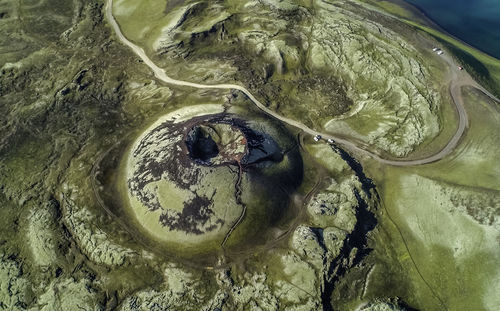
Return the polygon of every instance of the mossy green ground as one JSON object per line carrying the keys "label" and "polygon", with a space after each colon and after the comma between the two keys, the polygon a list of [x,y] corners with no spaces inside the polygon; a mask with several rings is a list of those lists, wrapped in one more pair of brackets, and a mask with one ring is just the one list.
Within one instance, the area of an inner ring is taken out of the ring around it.
{"label": "mossy green ground", "polygon": [[404,22],[429,35],[433,37],[446,48],[448,48],[453,55],[473,77],[497,97],[500,97],[500,60],[488,55],[469,45],[451,36],[433,28],[428,19],[424,17],[414,8],[397,0],[387,1],[359,0],[381,9],[400,18]]}
{"label": "mossy green ground", "polygon": [[[181,259],[182,268],[171,266],[176,259],[151,252],[155,245],[146,245],[121,226],[118,219],[107,214],[97,200],[92,188],[92,169],[101,154],[130,133],[143,128],[165,112],[187,105],[204,104],[233,96],[230,91],[198,90],[161,85],[130,51],[115,40],[102,15],[102,1],[58,1],[32,2],[3,1],[1,13],[8,12],[1,21],[2,35],[0,83],[2,134],[0,138],[1,274],[1,302],[11,309],[73,310],[79,308],[137,310],[136,302],[146,306],[200,310],[200,306],[221,288],[221,301],[227,301],[227,295],[244,307],[280,301],[275,297],[287,297],[284,306],[295,306],[311,298],[299,285],[317,293],[320,288],[313,266],[317,265],[317,254],[290,255],[289,235],[277,242],[269,257],[259,250],[254,255],[232,265],[231,270],[216,271],[190,268]],[[407,169],[386,168],[370,163],[367,174],[374,177],[384,204],[380,211],[380,225],[370,240],[376,247],[370,256],[358,266],[350,267],[347,277],[338,279],[337,286],[347,310],[353,310],[360,301],[383,296],[400,296],[411,305],[426,310],[442,310],[441,300],[452,309],[495,309],[499,283],[496,279],[498,255],[493,247],[491,226],[497,218],[498,177],[497,154],[498,113],[471,95],[466,101],[475,105],[470,111],[471,127],[461,148],[447,160],[420,168]],[[299,191],[298,202],[324,177],[332,174],[338,180],[352,173],[336,155],[329,161],[329,152],[323,147],[306,145],[305,150],[312,154],[304,168],[305,180]],[[184,68],[197,79],[212,81],[231,81],[237,68],[209,59],[203,59],[196,62],[183,61],[173,70],[181,73]],[[315,226],[319,224],[299,213],[296,221]],[[377,263],[368,275],[367,288],[363,290],[366,265]],[[299,68],[295,58],[287,56],[285,60],[291,70]],[[197,71],[200,64],[216,69],[209,73]],[[244,109],[253,109],[248,102],[233,102]],[[231,271],[233,279],[218,279]],[[289,109],[296,118],[303,112]],[[218,49],[216,45],[207,47],[205,51]],[[262,281],[262,274],[267,274],[268,282]],[[160,13],[144,11],[154,17]],[[341,262],[350,261],[347,253]],[[273,25],[266,16],[264,24]]]}
{"label": "mossy green ground", "polygon": [[[498,219],[500,212],[500,167],[497,160],[500,142],[498,135],[500,120],[498,105],[476,91],[466,88],[463,93],[469,118],[469,128],[455,152],[437,163],[413,168],[384,167],[369,161],[368,172],[373,176],[382,200],[379,229],[374,237],[376,264],[371,272],[370,285],[366,292],[366,298],[380,296],[389,292],[404,299],[412,306],[424,310],[494,310],[499,303],[498,294],[500,281],[498,241],[499,230]],[[429,34],[443,44],[463,64],[467,71],[488,89],[498,95],[500,61],[489,56],[459,41],[425,25],[427,21],[416,13],[391,2],[379,1],[365,1],[400,17],[405,22]],[[445,121],[456,125],[456,117],[453,111],[449,111]],[[449,126],[448,133],[452,133],[453,126]],[[442,141],[446,142],[445,136],[442,132]]]}
{"label": "mossy green ground", "polygon": [[[309,3],[295,2],[274,2],[266,3],[235,1],[212,3],[149,1],[138,4],[129,0],[114,1],[114,13],[124,35],[144,48],[150,57],[172,77],[207,84],[226,82],[242,84],[272,109],[316,129],[350,137],[394,156],[405,156],[420,145],[428,145],[449,123],[436,117],[446,100],[445,75],[444,65],[433,55],[419,45],[423,41],[394,19],[382,18],[383,14],[361,10],[352,2],[337,4],[315,1]],[[364,23],[365,18],[374,23]]]}
{"label": "mossy green ground", "polygon": [[[497,157],[500,151],[500,139],[497,134],[500,129],[500,112],[498,106],[482,94],[471,89],[465,89],[464,93],[470,126],[460,146],[448,157],[436,163],[414,168],[385,167],[372,163],[367,166],[374,179],[381,197],[383,207],[380,211],[381,227],[375,243],[381,264],[375,268],[372,278],[373,282],[366,295],[378,295],[394,282],[404,284],[400,289],[393,289],[395,295],[399,295],[415,307],[426,310],[458,309],[479,310],[493,310],[500,302],[497,294],[500,284],[500,270],[498,266],[500,255],[498,244],[500,221],[500,168]],[[402,271],[397,272],[399,266]]]}

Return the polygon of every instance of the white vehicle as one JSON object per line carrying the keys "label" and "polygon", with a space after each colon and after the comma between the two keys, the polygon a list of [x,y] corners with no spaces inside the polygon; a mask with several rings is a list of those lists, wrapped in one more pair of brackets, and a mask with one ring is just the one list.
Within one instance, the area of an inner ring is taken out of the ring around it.
{"label": "white vehicle", "polygon": [[317,141],[321,140],[322,136],[321,138],[321,135],[317,135],[315,136],[314,137],[314,141],[319,142]]}
{"label": "white vehicle", "polygon": [[334,142],[334,140],[330,138],[326,141],[330,144],[333,144]]}
{"label": "white vehicle", "polygon": [[438,48],[434,48],[432,49],[435,53],[436,52],[441,49]]}
{"label": "white vehicle", "polygon": [[445,53],[441,50],[436,53],[439,55],[441,55]]}

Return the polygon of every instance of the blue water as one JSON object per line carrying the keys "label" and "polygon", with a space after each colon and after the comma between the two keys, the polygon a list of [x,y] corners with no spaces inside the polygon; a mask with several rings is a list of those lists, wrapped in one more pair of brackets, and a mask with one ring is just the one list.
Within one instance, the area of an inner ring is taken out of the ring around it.
{"label": "blue water", "polygon": [[500,59],[500,0],[405,0],[408,2],[415,5],[424,11],[426,15],[432,19],[445,30],[456,37],[469,44],[499,59]]}

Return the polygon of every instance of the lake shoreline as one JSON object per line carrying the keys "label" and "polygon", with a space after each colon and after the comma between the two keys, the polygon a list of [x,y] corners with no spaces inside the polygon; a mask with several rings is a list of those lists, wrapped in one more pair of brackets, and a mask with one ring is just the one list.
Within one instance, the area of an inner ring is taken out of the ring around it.
{"label": "lake shoreline", "polygon": [[491,53],[484,50],[480,47],[472,43],[468,42],[454,34],[453,34],[437,21],[428,14],[426,9],[419,5],[411,3],[406,0],[386,0],[397,5],[409,11],[427,24],[427,26],[431,27],[456,40],[489,56],[500,60],[500,55],[497,56]]}

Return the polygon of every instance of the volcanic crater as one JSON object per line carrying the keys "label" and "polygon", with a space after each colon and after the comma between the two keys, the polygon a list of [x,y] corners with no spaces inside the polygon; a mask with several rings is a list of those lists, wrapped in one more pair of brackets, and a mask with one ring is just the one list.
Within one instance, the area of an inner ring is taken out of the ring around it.
{"label": "volcanic crater", "polygon": [[239,245],[249,240],[262,242],[266,239],[262,234],[270,227],[277,223],[290,205],[290,196],[302,182],[302,160],[293,136],[282,126],[265,117],[248,119],[240,115],[225,113],[199,115],[183,120],[162,118],[146,130],[133,144],[128,154],[125,179],[130,210],[144,231],[176,252],[199,253]]}

